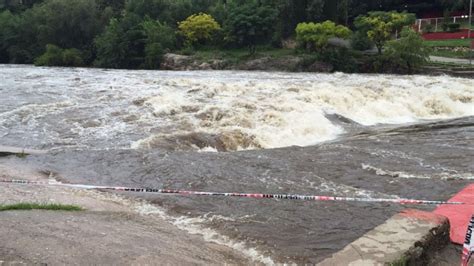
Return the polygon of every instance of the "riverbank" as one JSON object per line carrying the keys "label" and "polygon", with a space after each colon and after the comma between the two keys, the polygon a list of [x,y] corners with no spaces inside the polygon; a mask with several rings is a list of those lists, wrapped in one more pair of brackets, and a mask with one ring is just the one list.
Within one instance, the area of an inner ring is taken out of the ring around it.
{"label": "riverbank", "polygon": [[[54,177],[65,183],[111,186],[143,187],[198,191],[313,195],[369,198],[446,200],[470,183],[474,172],[471,161],[473,150],[469,149],[473,134],[473,81],[463,78],[416,76],[293,73],[252,71],[145,71],[75,68],[43,68],[20,65],[1,65],[0,74],[5,79],[0,89],[0,128],[1,144],[50,151],[45,154],[35,154],[29,150],[17,149],[20,155],[0,158],[0,165],[23,172],[16,177],[21,178],[30,172],[42,178]],[[294,201],[244,198],[173,196],[148,193],[133,193],[125,195],[140,198],[165,211],[164,221],[191,234],[201,233],[201,243],[208,239],[247,255],[243,259],[255,256],[257,263],[271,261],[290,264],[316,264],[347,246],[404,209],[401,205],[379,203]],[[29,187],[21,200],[28,201],[36,194],[35,187]],[[32,230],[28,236],[44,242],[46,233],[36,236]],[[125,249],[109,239],[108,248]],[[17,225],[23,219],[34,219],[27,216],[9,223]],[[143,247],[144,252],[158,252]],[[100,239],[92,237],[92,241],[100,243]],[[60,239],[68,245],[69,239]],[[37,221],[50,231],[42,221]]]}
{"label": "riverbank", "polygon": [[[323,56],[314,54],[298,52],[292,49],[271,49],[258,52],[254,55],[250,55],[244,50],[214,51],[208,50],[177,54],[171,53],[164,54],[161,69],[166,70],[234,70],[257,71],[305,72],[328,73],[336,72],[357,73],[375,73],[398,74],[407,74],[401,69],[387,61],[379,60],[377,55],[351,51],[339,52],[333,52]],[[447,63],[443,61],[439,62],[439,57],[434,57],[430,62],[418,70],[413,74],[438,75],[442,74],[459,77],[474,78],[474,68],[463,64],[467,60],[453,59]]]}
{"label": "riverbank", "polygon": [[[35,210],[23,211],[3,211],[0,217],[0,264],[68,264],[72,262],[76,264],[203,264],[218,265],[225,263],[240,265],[250,263],[249,257],[229,247],[204,240],[202,236],[190,234],[166,220],[166,215],[158,208],[143,201],[123,197],[119,195],[102,192],[70,189],[66,188],[27,185],[1,184],[0,189],[0,204],[11,204],[23,202],[44,203],[73,204],[81,207],[85,210],[76,212]],[[25,179],[37,181],[47,180],[47,175],[37,173],[22,165],[15,166],[2,163],[0,167],[2,174],[0,178],[9,179]]]}

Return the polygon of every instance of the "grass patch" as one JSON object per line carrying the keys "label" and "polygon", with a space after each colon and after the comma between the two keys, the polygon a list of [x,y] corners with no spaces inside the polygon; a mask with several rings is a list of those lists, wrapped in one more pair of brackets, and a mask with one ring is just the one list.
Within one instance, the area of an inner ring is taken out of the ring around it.
{"label": "grass patch", "polygon": [[442,50],[431,51],[430,55],[437,56],[445,57],[456,58],[469,59],[470,54],[468,53],[470,52],[461,51],[443,50]]}
{"label": "grass patch", "polygon": [[18,203],[14,204],[0,205],[0,211],[24,210],[42,210],[63,211],[82,211],[83,209],[82,207],[74,205],[52,204],[48,204],[28,203]]}
{"label": "grass patch", "polygon": [[408,265],[408,258],[407,258],[404,256],[403,256],[396,261],[390,263],[389,265],[392,266],[404,266]]}
{"label": "grass patch", "polygon": [[451,39],[449,40],[428,40],[424,43],[431,47],[470,47],[471,40],[469,39]]}

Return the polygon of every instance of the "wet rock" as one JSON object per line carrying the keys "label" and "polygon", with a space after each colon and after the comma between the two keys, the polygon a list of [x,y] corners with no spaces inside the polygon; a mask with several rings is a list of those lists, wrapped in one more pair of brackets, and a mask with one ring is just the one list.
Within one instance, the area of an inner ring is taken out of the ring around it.
{"label": "wet rock", "polygon": [[297,71],[302,60],[301,58],[292,56],[287,56],[285,57],[279,58],[263,57],[247,61],[239,65],[236,69],[245,70],[262,70],[269,71]]}
{"label": "wet rock", "polygon": [[213,69],[211,65],[212,64],[207,63],[203,63],[198,66],[200,70],[211,70]]}
{"label": "wet rock", "polygon": [[181,55],[177,54],[168,53],[163,56],[163,61],[161,65],[161,69],[172,70],[220,70],[224,69],[227,64],[225,60],[219,60],[217,59],[209,61],[203,61],[196,58],[192,56]]}
{"label": "wet rock", "polygon": [[312,72],[321,72],[328,73],[333,71],[334,69],[334,67],[330,64],[318,61],[316,61],[308,67],[305,71]]}
{"label": "wet rock", "polygon": [[190,64],[192,60],[190,56],[174,54],[170,53],[166,53],[163,57],[163,61],[161,65],[162,70],[163,69],[170,70],[187,70],[187,66]]}

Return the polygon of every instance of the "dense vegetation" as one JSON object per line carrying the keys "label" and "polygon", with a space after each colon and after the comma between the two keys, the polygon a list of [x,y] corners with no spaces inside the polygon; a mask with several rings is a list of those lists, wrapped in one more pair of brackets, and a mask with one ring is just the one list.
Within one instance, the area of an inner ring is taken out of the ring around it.
{"label": "dense vegetation", "polygon": [[347,55],[347,51],[326,50],[328,41],[332,37],[349,38],[352,33],[352,47],[362,50],[370,48],[375,44],[381,54],[385,44],[400,33],[403,27],[413,22],[414,16],[407,13],[371,11],[408,11],[414,13],[431,8],[442,10],[452,10],[465,7],[467,0],[407,1],[393,0],[186,0],[0,0],[0,63],[35,63],[39,65],[80,66],[94,66],[116,68],[141,68],[158,69],[164,52],[187,49],[198,50],[211,47],[216,50],[242,48],[253,54],[258,44],[276,48],[282,46],[283,41],[290,39],[298,40],[300,47],[310,52]]}

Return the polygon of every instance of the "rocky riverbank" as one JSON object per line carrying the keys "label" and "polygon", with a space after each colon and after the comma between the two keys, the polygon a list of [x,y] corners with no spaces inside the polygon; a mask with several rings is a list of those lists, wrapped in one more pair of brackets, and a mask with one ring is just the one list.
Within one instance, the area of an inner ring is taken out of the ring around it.
{"label": "rocky riverbank", "polygon": [[[250,57],[244,60],[214,59],[203,59],[196,56],[167,53],[164,56],[161,68],[165,70],[174,70],[178,71],[189,70],[225,70],[268,71],[295,72],[303,72],[330,73],[338,70],[336,67],[330,63],[325,62],[303,56],[293,55],[286,55],[281,57],[261,56]],[[435,65],[428,65],[418,70],[417,74],[436,75],[448,75],[457,77],[474,78],[474,68],[466,66],[447,65],[437,64]],[[365,72],[371,73],[371,61],[366,59],[357,62],[357,68],[361,69]],[[392,69],[393,72],[396,73],[396,69]]]}
{"label": "rocky riverbank", "polygon": [[198,58],[194,56],[181,55],[177,54],[167,53],[164,56],[161,68],[167,70],[247,70],[270,71],[299,72],[317,72],[328,73],[333,72],[334,68],[331,64],[318,61],[314,61],[308,64],[303,57],[289,55],[277,58],[267,56],[251,58],[237,62],[229,60],[218,59],[204,60]]}

